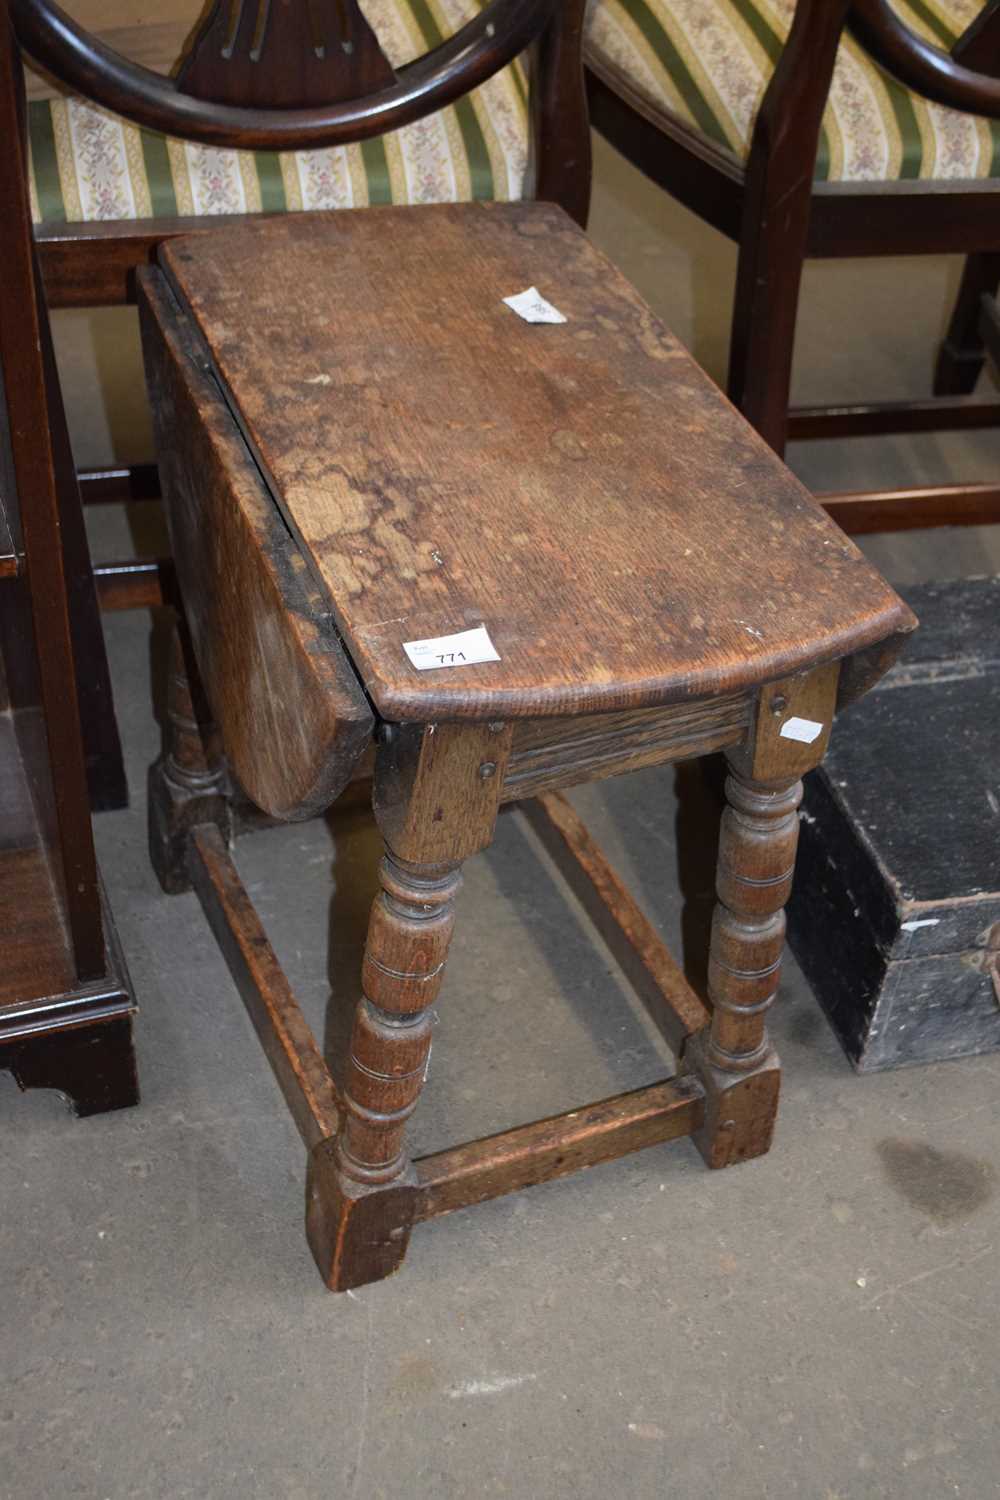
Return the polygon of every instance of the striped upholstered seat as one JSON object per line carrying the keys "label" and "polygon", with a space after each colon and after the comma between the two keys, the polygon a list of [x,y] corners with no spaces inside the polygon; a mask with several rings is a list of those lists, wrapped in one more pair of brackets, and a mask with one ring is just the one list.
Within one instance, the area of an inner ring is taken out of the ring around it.
{"label": "striped upholstered seat", "polygon": [[[603,75],[623,75],[646,103],[684,122],[742,159],[747,156],[755,114],[791,24],[795,0],[591,0],[586,55]],[[822,131],[816,173],[819,179],[847,182],[1000,177],[1000,124],[934,105],[913,95],[881,71],[849,35],[841,44]],[[939,46],[948,47],[982,9],[983,0],[893,0],[896,9],[913,30]]]}
{"label": "striped upholstered seat", "polygon": [[[351,147],[290,153],[237,152],[202,147],[134,127],[108,112],[71,97],[32,98],[28,101],[32,208],[35,221],[48,223],[364,206],[376,202],[408,203],[521,198],[526,169],[528,132],[525,79],[517,65],[496,76],[474,94],[438,114],[382,138]],[[364,9],[392,63],[398,66],[424,53],[453,32],[479,8],[480,0],[364,0]],[[197,3],[187,6],[193,18]]]}

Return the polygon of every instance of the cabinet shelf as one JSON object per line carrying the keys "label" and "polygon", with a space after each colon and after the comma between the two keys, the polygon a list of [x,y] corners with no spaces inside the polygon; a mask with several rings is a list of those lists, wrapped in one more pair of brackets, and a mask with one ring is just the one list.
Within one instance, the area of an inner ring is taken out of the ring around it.
{"label": "cabinet shelf", "polygon": [[13,711],[0,712],[0,929],[4,936],[4,954],[0,972],[0,1007],[70,990],[76,981],[72,947],[59,896],[56,871],[30,793],[29,781],[22,759]]}

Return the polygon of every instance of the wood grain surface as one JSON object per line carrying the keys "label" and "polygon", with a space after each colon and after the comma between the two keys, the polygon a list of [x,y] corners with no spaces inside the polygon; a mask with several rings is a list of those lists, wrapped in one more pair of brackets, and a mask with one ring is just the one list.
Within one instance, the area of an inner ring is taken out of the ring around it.
{"label": "wood grain surface", "polygon": [[195,346],[159,272],[142,271],[141,315],[145,357],[166,491],[172,549],[198,666],[234,772],[255,804],[277,818],[307,818],[329,805],[346,784],[371,735],[374,718],[331,625],[324,600],[273,505],[212,378],[200,364]]}
{"label": "wood grain surface", "polygon": [[678,1077],[485,1138],[418,1159],[414,1164],[419,1186],[415,1217],[418,1222],[571,1173],[652,1145],[692,1134],[702,1123],[705,1111],[703,1091],[692,1077]]}
{"label": "wood grain surface", "polygon": [[617,713],[593,714],[567,719],[547,717],[534,720],[519,720],[514,727],[511,753],[503,781],[503,802],[533,797],[543,791],[570,786],[667,762],[710,754],[744,738],[753,716],[754,700],[747,693],[696,704],[683,704]]}
{"label": "wood grain surface", "polygon": [[[236,416],[279,505],[325,588],[354,664],[379,713],[390,719],[555,714],[637,707],[738,690],[843,655],[912,627],[908,609],[726,401],[613,266],[551,204],[451,206],[297,216],[171,243],[160,254],[178,296],[190,306]],[[460,631],[484,622],[502,660],[455,670],[416,671],[402,643]],[[534,285],[568,318],[562,326],[528,324],[501,301]]]}

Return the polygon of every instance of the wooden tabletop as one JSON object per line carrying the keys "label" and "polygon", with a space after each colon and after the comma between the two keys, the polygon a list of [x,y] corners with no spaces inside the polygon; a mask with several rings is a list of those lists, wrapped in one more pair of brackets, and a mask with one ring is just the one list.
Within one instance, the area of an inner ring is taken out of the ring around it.
{"label": "wooden tabletop", "polygon": [[[881,577],[741,418],[605,257],[554,206],[529,204],[428,207],[296,215],[167,243],[160,256],[173,288],[200,328],[224,391],[272,493],[325,590],[351,658],[377,710],[387,719],[552,714],[646,706],[744,688],[856,650],[911,628],[913,617]],[[500,660],[418,671],[403,644],[460,633],[483,624]],[[523,321],[502,299],[534,286],[567,320],[556,325]]]}

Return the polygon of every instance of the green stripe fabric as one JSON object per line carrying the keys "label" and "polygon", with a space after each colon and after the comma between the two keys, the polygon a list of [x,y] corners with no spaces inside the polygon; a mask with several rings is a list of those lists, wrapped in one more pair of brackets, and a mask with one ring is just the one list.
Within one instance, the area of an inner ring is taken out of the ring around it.
{"label": "green stripe fabric", "polygon": [[[909,11],[913,20],[921,23],[932,35],[935,42],[949,50],[963,27],[959,26],[951,27],[923,0],[905,0],[905,7],[900,7],[901,10]],[[905,21],[911,19],[904,14]]]}
{"label": "green stripe fabric", "polygon": [[[471,100],[467,97],[458,101],[454,107],[469,165],[473,200],[491,201],[494,196],[493,174],[487,146]],[[445,39],[426,0],[409,0],[409,5],[429,50],[439,45]]]}
{"label": "green stripe fabric", "polygon": [[641,3],[633,3],[623,7],[655,53],[661,64],[669,74],[695,123],[711,139],[723,146],[729,145],[726,133],[691,74],[667,27],[663,25],[660,17],[651,6]]}
{"label": "green stripe fabric", "polygon": [[287,212],[287,203],[280,161],[279,153],[259,152],[254,154],[254,159],[261,198],[261,209],[265,212]]}
{"label": "green stripe fabric", "polygon": [[383,139],[375,138],[362,143],[361,148],[368,188],[369,203],[373,205],[393,203],[390,175]]}
{"label": "green stripe fabric", "polygon": [[66,214],[59,174],[50,106],[44,102],[31,102],[28,107],[28,129],[30,164],[42,221],[47,223],[66,222]]}
{"label": "green stripe fabric", "polygon": [[[641,97],[744,158],[749,151],[755,116],[787,37],[795,7],[784,0],[592,0],[587,19],[586,54],[595,65],[607,64],[612,76],[624,74]],[[845,41],[839,52],[821,133],[815,172],[819,180],[857,181],[918,180],[971,180],[1000,175],[1000,126],[919,99],[885,73],[852,42]],[[932,44],[948,49],[968,22],[968,0],[892,0],[903,21]]]}
{"label": "green stripe fabric", "polygon": [[[267,212],[352,205],[362,178],[371,203],[449,200],[463,182],[476,200],[519,192],[527,155],[527,92],[523,68],[515,66],[479,91],[477,104],[464,99],[437,119],[399,133],[389,150],[385,140],[369,141],[339,152],[296,153],[285,162],[289,187],[276,153],[254,153],[248,173],[241,173],[234,153],[204,152],[143,129],[126,149],[114,117],[69,99],[58,118],[50,101],[33,101],[28,108],[30,161],[37,212],[45,223],[65,222],[70,211],[83,219],[127,219],[135,212],[127,183],[142,174],[153,215],[242,212],[258,203]],[[717,145],[747,154],[756,110],[785,41],[792,9],[781,0],[590,0],[587,51],[614,63],[654,105],[678,115]],[[816,178],[855,181],[1000,178],[1000,124],[956,114],[915,98],[852,45],[841,49],[818,149]],[[455,0],[372,0],[373,15],[398,17],[397,36],[420,38],[428,50],[443,40],[443,26],[461,24]],[[967,0],[893,0],[903,20],[937,45],[949,46],[968,22]],[[493,151],[506,163],[506,176],[495,182]],[[484,0],[467,0],[466,15]]]}
{"label": "green stripe fabric", "polygon": [[883,84],[895,118],[901,141],[902,151],[899,173],[899,180],[914,180],[920,177],[923,155],[923,143],[912,97],[909,92],[889,76],[883,75]]}
{"label": "green stripe fabric", "polygon": [[[786,38],[777,34],[751,0],[732,0],[735,9],[755,36],[769,58],[772,68],[776,67]],[[826,181],[829,176],[831,162],[830,139],[825,123],[821,128],[814,174],[817,180]]]}
{"label": "green stripe fabric", "polygon": [[176,217],[178,209],[165,137],[149,130],[141,129],[140,137],[144,163],[154,217]]}
{"label": "green stripe fabric", "polygon": [[517,59],[512,65],[511,72],[519,100],[526,111],[528,104],[528,89],[524,66],[521,60]]}

